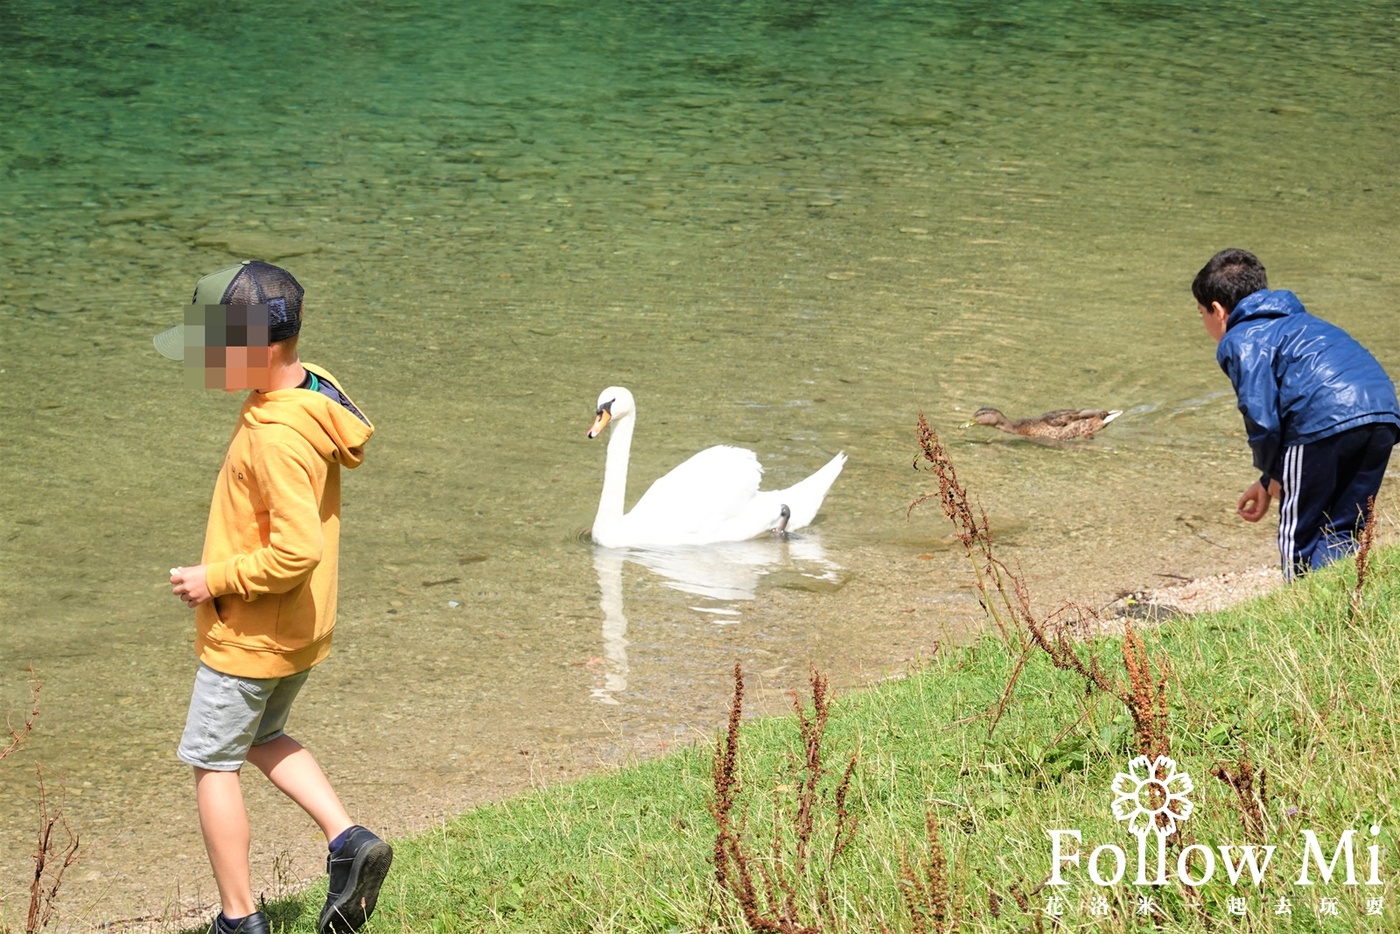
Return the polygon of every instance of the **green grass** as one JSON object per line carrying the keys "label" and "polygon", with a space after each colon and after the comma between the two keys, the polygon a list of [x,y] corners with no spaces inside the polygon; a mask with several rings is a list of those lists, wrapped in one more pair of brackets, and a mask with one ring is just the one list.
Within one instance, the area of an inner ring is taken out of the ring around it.
{"label": "green grass", "polygon": [[[792,885],[800,922],[825,931],[940,931],[912,880],[926,882],[931,858],[924,819],[932,812],[947,865],[950,916],[962,931],[1053,930],[1050,896],[1062,899],[1061,929],[1103,931],[1385,931],[1400,927],[1400,893],[1395,892],[1400,653],[1400,548],[1373,551],[1363,606],[1352,611],[1353,563],[1328,568],[1265,599],[1143,633],[1154,671],[1167,667],[1168,741],[1178,769],[1192,776],[1194,811],[1167,857],[1173,868],[1181,846],[1259,843],[1278,846],[1265,887],[1228,884],[1221,866],[1205,885],[1133,886],[1136,841],[1112,815],[1110,786],[1136,752],[1133,721],[1123,704],[1034,652],[1025,660],[995,637],[939,655],[902,679],[833,699],[824,742],[825,769],[807,874]],[[431,833],[396,842],[396,862],[368,932],[640,932],[749,930],[737,903],[714,882],[713,743],[472,811]],[[746,721],[740,733],[740,793],[751,865],[793,872],[793,813],[802,770],[795,716]],[[1340,866],[1331,883],[1297,887],[1303,829],[1316,831],[1330,861],[1340,834],[1352,828],[1357,882],[1368,878],[1368,845],[1381,846],[1380,886],[1343,885]],[[1266,773],[1263,826],[1247,831],[1235,791],[1210,774],[1221,763],[1235,773],[1242,758]],[[857,756],[849,807],[858,824],[853,844],[830,860],[836,827],[833,792],[850,755]],[[1090,851],[1103,843],[1122,847],[1130,861],[1125,883],[1100,888],[1086,874]],[[273,920],[289,931],[312,931],[324,888],[270,905]],[[1050,828],[1081,831],[1080,866],[1063,866],[1064,887],[1042,887],[1051,869]],[[1080,644],[1081,653],[1097,653],[1106,672],[1123,679],[1122,638],[1106,637]],[[1141,894],[1156,899],[1156,919],[1136,914]],[[992,716],[1018,667],[1014,688],[993,730]],[[1244,898],[1249,920],[1230,914],[1230,898]],[[1322,898],[1335,898],[1337,915],[1319,914]],[[1382,916],[1368,915],[1368,899],[1383,898]],[[1290,900],[1292,915],[1275,915],[1281,897]],[[912,913],[906,895],[913,893],[925,914]],[[1204,869],[1198,852],[1189,869],[1197,877]]]}

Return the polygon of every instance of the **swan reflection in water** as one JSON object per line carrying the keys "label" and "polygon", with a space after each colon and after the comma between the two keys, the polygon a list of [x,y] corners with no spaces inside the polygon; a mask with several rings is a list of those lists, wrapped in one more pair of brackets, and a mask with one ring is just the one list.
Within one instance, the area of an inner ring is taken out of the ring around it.
{"label": "swan reflection in water", "polygon": [[627,623],[623,595],[623,567],[628,561],[656,573],[664,586],[701,599],[689,607],[721,623],[736,623],[741,612],[737,604],[754,599],[764,579],[779,572],[791,585],[815,590],[836,589],[844,580],[839,566],[826,557],[825,551],[816,539],[791,537],[783,539],[777,537],[714,545],[661,548],[594,548],[594,564],[598,577],[602,613],[602,668],[590,696],[601,703],[618,704],[617,694],[628,689]]}

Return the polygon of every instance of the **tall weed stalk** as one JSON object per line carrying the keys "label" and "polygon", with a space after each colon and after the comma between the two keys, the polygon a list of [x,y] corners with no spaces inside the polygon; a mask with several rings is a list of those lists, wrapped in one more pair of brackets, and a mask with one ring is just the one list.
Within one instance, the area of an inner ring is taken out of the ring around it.
{"label": "tall weed stalk", "polygon": [[[63,812],[62,797],[55,803],[51,803],[42,772],[36,765],[38,825],[36,848],[32,857],[33,867],[29,901],[24,930],[26,934],[34,934],[48,927],[54,918],[64,874],[78,859],[80,847],[79,836],[72,831]],[[30,710],[19,728],[7,722],[8,741],[0,753],[0,760],[4,760],[19,750],[28,741],[40,712],[40,696],[42,684],[31,666],[28,670],[31,696]],[[11,928],[5,920],[3,897],[0,897],[0,934],[10,934]]]}
{"label": "tall weed stalk", "polygon": [[1374,544],[1376,523],[1375,496],[1368,497],[1363,529],[1360,534],[1358,548],[1355,557],[1356,577],[1355,584],[1351,592],[1351,618],[1353,623],[1358,622],[1364,606],[1363,594],[1371,564],[1370,558]]}
{"label": "tall weed stalk", "polygon": [[1044,619],[1034,611],[1024,577],[1014,572],[994,553],[992,534],[984,509],[974,507],[966,489],[958,480],[950,455],[922,412],[918,417],[919,454],[913,463],[917,470],[922,461],[938,480],[938,492],[923,495],[910,504],[906,515],[930,499],[937,499],[973,567],[980,602],[994,622],[1004,645],[1020,654],[1001,697],[992,712],[989,737],[1003,715],[1030,653],[1038,648],[1054,667],[1082,678],[1087,692],[1101,691],[1117,698],[1127,709],[1133,721],[1138,752],[1151,760],[1169,754],[1166,659],[1161,660],[1155,677],[1143,643],[1130,625],[1126,627],[1123,648],[1124,681],[1107,673],[1094,650],[1072,635],[1099,619],[1092,609],[1071,605]]}
{"label": "tall weed stalk", "polygon": [[[827,678],[814,669],[810,677],[812,708],[809,714],[794,691],[791,695],[798,723],[801,752],[796,764],[796,781],[774,789],[771,833],[765,846],[757,848],[748,840],[748,811],[740,801],[741,787],[739,741],[744,687],[742,667],[734,664],[734,688],[727,728],[717,743],[712,778],[711,814],[717,827],[713,854],[716,883],[737,904],[750,931],[780,934],[819,934],[822,921],[833,922],[835,913],[826,881],[832,865],[854,840],[857,822],[848,800],[857,760],[852,754],[830,798],[821,794],[819,783],[827,773],[823,743],[831,709]],[[830,841],[820,865],[814,868],[812,858],[819,830],[829,825]],[[831,816],[819,821],[830,802]],[[785,801],[784,787],[792,797]]]}

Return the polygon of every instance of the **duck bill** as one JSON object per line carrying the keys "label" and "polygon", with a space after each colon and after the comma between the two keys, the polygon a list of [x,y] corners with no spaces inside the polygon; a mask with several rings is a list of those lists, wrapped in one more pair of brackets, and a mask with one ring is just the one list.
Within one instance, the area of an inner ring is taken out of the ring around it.
{"label": "duck bill", "polygon": [[612,417],[609,411],[603,409],[598,412],[596,418],[587,434],[587,438],[596,438],[604,429]]}

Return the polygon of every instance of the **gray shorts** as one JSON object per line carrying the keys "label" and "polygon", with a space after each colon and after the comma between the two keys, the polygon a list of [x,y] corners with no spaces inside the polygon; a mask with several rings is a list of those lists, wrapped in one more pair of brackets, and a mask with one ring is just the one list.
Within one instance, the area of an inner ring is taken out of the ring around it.
{"label": "gray shorts", "polygon": [[310,673],[309,669],[287,677],[268,679],[248,679],[220,673],[201,663],[197,673],[186,725],[177,753],[182,761],[199,768],[215,771],[235,771],[243,767],[249,747],[271,741],[282,735],[292,703]]}

